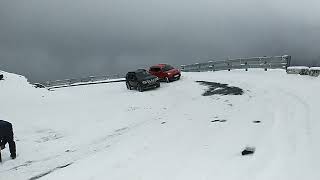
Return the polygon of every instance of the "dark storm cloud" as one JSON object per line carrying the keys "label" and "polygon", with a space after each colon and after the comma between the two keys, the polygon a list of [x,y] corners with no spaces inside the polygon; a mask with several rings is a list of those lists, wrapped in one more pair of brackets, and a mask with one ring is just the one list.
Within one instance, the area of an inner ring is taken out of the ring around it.
{"label": "dark storm cloud", "polygon": [[272,0],[266,1],[250,0],[111,0],[4,0],[0,2],[0,69],[16,72],[26,75],[34,81],[42,81],[48,79],[55,79],[84,76],[94,74],[112,74],[139,67],[145,67],[156,62],[165,62],[177,65],[215,58],[238,57],[291,54],[296,63],[302,64],[319,62],[320,36],[320,14],[318,10],[320,3],[315,0],[310,0],[304,3],[297,0]]}

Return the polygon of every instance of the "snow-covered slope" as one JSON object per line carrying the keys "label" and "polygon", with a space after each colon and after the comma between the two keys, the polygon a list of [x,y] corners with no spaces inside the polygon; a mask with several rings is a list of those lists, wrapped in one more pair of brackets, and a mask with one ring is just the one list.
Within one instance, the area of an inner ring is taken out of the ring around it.
{"label": "snow-covered slope", "polygon": [[[104,84],[60,89],[53,91],[33,88],[24,78],[13,74],[4,73],[6,79],[0,82],[0,118],[13,122],[18,154],[17,160],[10,160],[8,149],[3,150],[3,162],[0,166],[0,180],[21,179],[67,179],[158,180],[192,180],[196,179],[243,180],[253,179],[264,180],[276,179],[283,180],[320,179],[320,154],[320,144],[318,139],[320,135],[320,122],[318,118],[318,107],[320,96],[316,90],[320,89],[319,78],[296,75],[288,75],[282,70],[251,70],[247,71],[184,73],[181,80],[168,84],[162,83],[161,88],[144,92],[128,91],[123,83]],[[194,82],[198,80],[224,83],[244,89],[244,95],[225,95],[201,96],[207,87]],[[245,146],[256,146],[256,154],[249,156],[241,156],[241,152]],[[254,124],[253,121],[262,121]],[[226,120],[221,122],[215,120]]]}

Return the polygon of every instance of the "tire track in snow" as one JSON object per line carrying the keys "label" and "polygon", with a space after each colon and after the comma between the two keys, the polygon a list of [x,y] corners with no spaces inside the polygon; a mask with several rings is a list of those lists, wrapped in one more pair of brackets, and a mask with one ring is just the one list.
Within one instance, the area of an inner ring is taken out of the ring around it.
{"label": "tire track in snow", "polygon": [[[134,130],[150,125],[155,126],[153,125],[158,125],[158,119],[154,118],[150,119],[152,120],[148,120],[137,123],[131,126],[118,129],[113,132],[115,133],[109,134],[109,135],[94,142],[93,144],[95,144],[100,147],[92,148],[85,152],[80,152],[83,154],[78,154],[79,157],[75,157],[74,160],[66,165],[59,166],[57,167],[34,176],[29,179],[33,178],[38,179],[43,177],[57,170],[67,167],[72,164],[78,161],[83,159],[88,158],[96,153],[98,153],[112,146],[112,145],[120,142],[120,136],[126,135],[128,133]],[[107,141],[109,142],[107,146],[101,145],[106,142]],[[85,156],[85,155],[89,155],[90,156]]]}
{"label": "tire track in snow", "polygon": [[[131,126],[120,128],[113,131],[113,133],[101,138],[99,138],[86,145],[84,145],[73,150],[68,150],[62,153],[53,156],[38,160],[31,160],[27,161],[23,164],[17,165],[8,169],[1,171],[1,176],[5,176],[6,173],[12,173],[12,171],[19,172],[21,176],[26,177],[23,179],[31,179],[33,178],[38,179],[51,173],[62,168],[65,164],[70,165],[82,159],[87,158],[108,148],[118,141],[121,136],[136,128],[142,126],[150,120],[146,121],[143,121],[139,123],[134,124]],[[37,172],[32,174],[30,176],[30,172]]]}
{"label": "tire track in snow", "polygon": [[310,173],[306,172],[301,172],[300,167],[302,166],[309,166],[307,162],[312,162],[310,154],[310,106],[303,99],[292,93],[282,89],[276,88],[271,91],[268,95],[270,100],[269,104],[272,105],[272,109],[274,109],[274,124],[269,134],[270,136],[264,146],[264,152],[257,157],[260,163],[261,159],[265,159],[265,157],[272,157],[267,161],[270,162],[260,167],[261,172],[257,172],[253,177],[260,179],[287,179],[293,175],[298,179],[304,178],[302,176]]}
{"label": "tire track in snow", "polygon": [[28,179],[29,180],[36,180],[41,178],[51,173],[60,169],[62,169],[67,167],[73,164],[74,163],[70,163],[65,165],[59,166],[57,167],[44,173],[37,175]]}

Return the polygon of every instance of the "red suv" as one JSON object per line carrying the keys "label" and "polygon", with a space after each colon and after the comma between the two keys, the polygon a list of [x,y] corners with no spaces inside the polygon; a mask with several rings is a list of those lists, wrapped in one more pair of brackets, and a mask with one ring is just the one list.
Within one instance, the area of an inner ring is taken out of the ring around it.
{"label": "red suv", "polygon": [[170,82],[174,80],[179,80],[181,76],[181,72],[180,70],[173,67],[167,64],[157,64],[159,65],[155,65],[151,67],[150,66],[149,73],[156,76],[160,79],[164,80],[169,83]]}

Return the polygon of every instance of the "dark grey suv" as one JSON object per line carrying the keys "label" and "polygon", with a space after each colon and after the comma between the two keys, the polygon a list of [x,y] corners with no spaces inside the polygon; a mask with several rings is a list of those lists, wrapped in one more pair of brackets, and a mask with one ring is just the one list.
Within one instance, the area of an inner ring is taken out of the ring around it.
{"label": "dark grey suv", "polygon": [[148,73],[146,70],[142,69],[138,69],[138,70],[126,73],[126,85],[128,90],[136,89],[141,92],[148,89],[151,89],[160,87],[160,85],[159,78]]}

